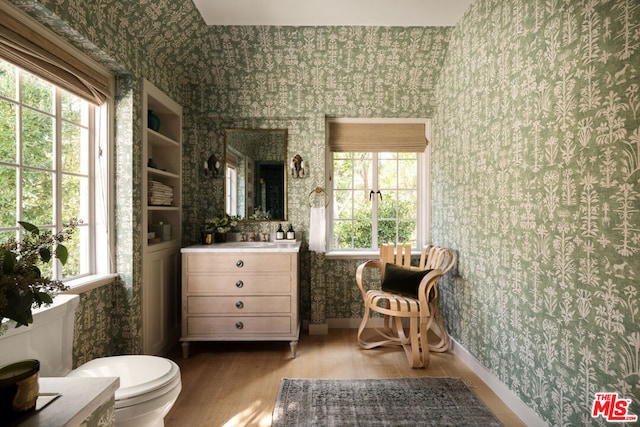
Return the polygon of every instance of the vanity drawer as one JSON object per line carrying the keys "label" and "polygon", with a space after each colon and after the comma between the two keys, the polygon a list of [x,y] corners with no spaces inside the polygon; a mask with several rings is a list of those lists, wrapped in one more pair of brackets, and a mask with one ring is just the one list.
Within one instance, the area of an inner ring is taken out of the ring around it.
{"label": "vanity drawer", "polygon": [[288,335],[292,333],[292,321],[290,316],[253,317],[237,316],[229,316],[227,317],[189,317],[187,320],[187,329],[189,334],[198,335],[210,335],[214,334],[239,336],[257,334],[281,334]]}
{"label": "vanity drawer", "polygon": [[266,254],[254,253],[249,252],[245,253],[196,253],[188,254],[185,261],[188,274],[197,273],[250,272],[283,272],[292,270],[292,255],[285,253],[270,253]]}
{"label": "vanity drawer", "polygon": [[287,314],[291,313],[291,296],[225,296],[207,297],[203,296],[201,297],[188,297],[188,311],[190,315],[205,314],[238,314],[245,315],[271,313],[283,313]]}
{"label": "vanity drawer", "polygon": [[289,273],[285,274],[270,274],[266,275],[248,274],[239,274],[220,275],[189,275],[187,279],[187,292],[201,294],[205,293],[226,294],[236,294],[240,295],[255,294],[291,293],[291,276]]}

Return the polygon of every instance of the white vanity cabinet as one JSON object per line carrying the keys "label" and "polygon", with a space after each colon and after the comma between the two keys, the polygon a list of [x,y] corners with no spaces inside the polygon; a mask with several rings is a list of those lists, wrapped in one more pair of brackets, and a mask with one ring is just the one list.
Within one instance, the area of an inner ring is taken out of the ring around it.
{"label": "white vanity cabinet", "polygon": [[209,245],[196,245],[182,249],[182,333],[183,357],[189,357],[189,344],[193,341],[290,341],[291,357],[295,358],[300,329],[299,302],[299,243],[281,244],[253,244],[243,245],[241,241]]}

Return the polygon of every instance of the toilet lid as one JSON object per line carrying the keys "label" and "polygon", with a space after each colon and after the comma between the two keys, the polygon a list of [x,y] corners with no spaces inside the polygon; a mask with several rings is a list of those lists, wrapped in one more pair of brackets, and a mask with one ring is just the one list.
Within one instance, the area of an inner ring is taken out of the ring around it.
{"label": "toilet lid", "polygon": [[71,376],[96,377],[120,377],[120,388],[114,393],[116,401],[151,392],[168,384],[179,374],[179,368],[173,361],[161,357],[144,355],[125,355],[100,358],[95,359],[84,364],[71,372]]}

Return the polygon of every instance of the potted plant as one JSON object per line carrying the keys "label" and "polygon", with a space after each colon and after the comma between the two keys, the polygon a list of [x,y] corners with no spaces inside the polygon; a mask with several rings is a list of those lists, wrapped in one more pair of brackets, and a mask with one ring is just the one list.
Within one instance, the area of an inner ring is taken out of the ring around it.
{"label": "potted plant", "polygon": [[[68,251],[62,242],[66,241],[74,232],[78,223],[74,220],[61,231],[55,234],[50,231],[42,231],[36,226],[27,222],[19,222],[26,232],[21,241],[11,238],[0,245],[0,322],[6,318],[15,322],[16,327],[27,326],[33,322],[32,309],[51,304],[55,295],[69,288],[60,281],[52,279],[41,273],[40,266],[47,264],[56,258],[64,265],[68,257]],[[9,328],[6,323],[0,330],[0,336]]]}
{"label": "potted plant", "polygon": [[209,231],[214,233],[214,240],[217,242],[222,242],[226,241],[226,233],[236,226],[240,217],[238,216],[231,216],[226,213],[219,217],[215,217],[205,220],[205,232]]}

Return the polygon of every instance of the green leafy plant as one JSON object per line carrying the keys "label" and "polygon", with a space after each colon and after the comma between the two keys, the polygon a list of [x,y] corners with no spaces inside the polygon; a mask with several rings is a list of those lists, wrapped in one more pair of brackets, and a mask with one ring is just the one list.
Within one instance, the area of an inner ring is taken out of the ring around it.
{"label": "green leafy plant", "polygon": [[205,220],[205,229],[220,233],[224,233],[229,232],[232,228],[236,226],[238,222],[241,218],[238,216],[230,216],[226,214],[219,217],[215,217]]}
{"label": "green leafy plant", "polygon": [[55,234],[49,230],[43,232],[36,226],[27,222],[19,222],[26,232],[21,241],[11,238],[4,243],[0,244],[0,321],[6,318],[15,321],[17,326],[26,326],[33,322],[32,309],[52,304],[54,295],[69,288],[60,281],[52,279],[42,274],[41,267],[57,259],[64,265],[68,258],[68,251],[62,242],[68,240],[74,232],[78,222],[74,220],[61,231]]}

